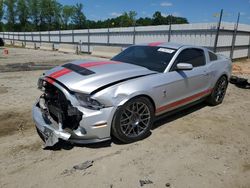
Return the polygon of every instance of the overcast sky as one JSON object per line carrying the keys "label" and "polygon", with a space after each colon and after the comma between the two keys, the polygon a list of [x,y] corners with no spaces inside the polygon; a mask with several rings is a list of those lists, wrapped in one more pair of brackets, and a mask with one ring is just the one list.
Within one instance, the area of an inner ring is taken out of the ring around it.
{"label": "overcast sky", "polygon": [[123,12],[133,10],[137,12],[139,17],[144,17],[149,16],[151,17],[154,12],[158,10],[162,12],[165,15],[172,14],[176,16],[182,16],[187,18],[191,23],[204,22],[214,22],[219,19],[215,17],[212,14],[220,12],[220,9],[224,9],[225,14],[223,19],[224,21],[235,22],[238,12],[241,12],[241,18],[240,22],[250,24],[250,0],[165,0],[101,0],[59,0],[60,3],[65,4],[74,4],[80,2],[84,4],[84,12],[88,19],[96,20],[109,18],[114,17],[119,15]]}

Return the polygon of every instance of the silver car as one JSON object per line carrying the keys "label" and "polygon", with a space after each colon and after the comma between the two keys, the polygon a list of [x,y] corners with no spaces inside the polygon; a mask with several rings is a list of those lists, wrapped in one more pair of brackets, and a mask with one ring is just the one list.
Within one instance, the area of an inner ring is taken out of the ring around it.
{"label": "silver car", "polygon": [[231,72],[231,61],[225,57],[217,55],[205,48],[201,47],[155,42],[155,43],[136,45],[129,47],[109,61],[89,61],[79,60],[56,67],[46,72],[39,78],[38,87],[44,92],[35,104],[33,108],[33,116],[38,132],[45,140],[47,146],[52,146],[61,139],[74,143],[91,143],[109,140],[113,136],[125,143],[128,143],[140,140],[146,137],[149,133],[155,118],[172,111],[185,107],[200,101],[205,100],[211,105],[217,105],[223,102]]}

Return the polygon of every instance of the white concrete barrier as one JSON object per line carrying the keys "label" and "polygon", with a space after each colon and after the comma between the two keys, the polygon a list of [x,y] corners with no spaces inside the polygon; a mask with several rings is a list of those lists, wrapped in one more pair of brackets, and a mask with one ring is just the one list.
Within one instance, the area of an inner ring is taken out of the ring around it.
{"label": "white concrete barrier", "polygon": [[26,42],[25,47],[25,48],[32,49],[36,49],[36,43],[32,42]]}
{"label": "white concrete barrier", "polygon": [[13,43],[13,41],[11,40],[6,40],[8,39],[4,40],[6,46],[7,45],[12,45]]}
{"label": "white concrete barrier", "polygon": [[110,58],[116,55],[122,51],[122,48],[121,47],[105,46],[95,46],[94,45],[93,50],[91,55],[99,57]]}
{"label": "white concrete barrier", "polygon": [[[137,44],[155,42],[162,42],[170,40],[170,42],[191,45],[205,46],[213,49],[215,42],[217,23],[195,23],[193,24],[173,24],[171,28],[171,32],[169,32],[169,25],[149,26],[141,26],[131,27],[94,29],[68,30],[53,31],[31,32],[0,32],[0,37],[5,39],[12,40],[31,41],[32,39],[40,45],[40,41],[46,43],[54,42],[54,50],[59,48],[59,42],[64,43],[73,44],[75,41],[83,44],[78,48],[85,52],[92,51],[92,47],[97,46],[128,46],[133,44]],[[250,51],[249,47],[250,43],[250,25],[243,24],[239,24],[237,35],[235,42],[235,53],[233,54],[233,58],[246,57],[250,57]],[[228,56],[231,52],[234,32],[234,23],[230,23],[222,22],[218,40],[217,49],[218,52],[223,51],[224,54]],[[105,56],[108,54],[99,54],[101,56]],[[52,50],[50,49],[46,48],[48,50]]]}
{"label": "white concrete barrier", "polygon": [[40,48],[42,50],[54,50],[54,44],[52,43],[41,43]]}
{"label": "white concrete barrier", "polygon": [[78,45],[72,44],[61,44],[63,43],[59,44],[58,52],[59,50],[59,52],[70,53],[74,53],[78,54]]}
{"label": "white concrete barrier", "polygon": [[14,44],[14,46],[19,47],[24,47],[24,43],[21,41],[16,41],[15,39]]}

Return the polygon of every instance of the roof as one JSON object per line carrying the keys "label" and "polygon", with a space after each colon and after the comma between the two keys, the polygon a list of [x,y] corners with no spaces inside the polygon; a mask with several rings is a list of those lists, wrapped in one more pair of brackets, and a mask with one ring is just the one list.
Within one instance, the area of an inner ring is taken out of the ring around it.
{"label": "roof", "polygon": [[169,42],[151,42],[153,43],[148,43],[140,44],[138,45],[152,46],[156,46],[163,47],[167,48],[176,49],[176,50],[186,45],[180,44]]}

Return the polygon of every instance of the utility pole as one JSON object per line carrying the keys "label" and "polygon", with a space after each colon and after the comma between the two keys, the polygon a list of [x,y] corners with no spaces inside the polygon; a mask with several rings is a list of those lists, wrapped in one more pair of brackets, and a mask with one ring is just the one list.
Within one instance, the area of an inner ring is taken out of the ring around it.
{"label": "utility pole", "polygon": [[136,20],[134,20],[133,23],[133,45],[135,45],[136,39]]}
{"label": "utility pole", "polygon": [[108,24],[107,37],[107,44],[109,47],[110,43],[110,20],[108,18]]}
{"label": "utility pole", "polygon": [[61,27],[59,30],[59,43],[61,43]]}
{"label": "utility pole", "polygon": [[87,25],[88,29],[87,32],[88,30],[88,47],[87,45],[88,49],[88,54],[90,54],[90,31],[89,27],[90,27],[89,25],[89,21],[87,21]]}
{"label": "utility pole", "polygon": [[72,43],[74,44],[75,43],[74,36],[74,30],[72,28]]}
{"label": "utility pole", "polygon": [[238,14],[237,21],[235,25],[234,30],[232,41],[232,43],[231,47],[232,45],[230,53],[230,58],[233,59],[233,55],[234,51],[236,38],[237,34],[238,27],[240,16],[240,11]]}
{"label": "utility pole", "polygon": [[170,42],[171,38],[171,34],[172,20],[172,15],[170,15],[169,26],[168,38],[168,42]]}
{"label": "utility pole", "polygon": [[213,51],[216,52],[217,48],[218,39],[220,30],[221,22],[222,21],[223,9],[221,9],[219,21],[217,27],[216,35],[215,38],[214,47]]}

